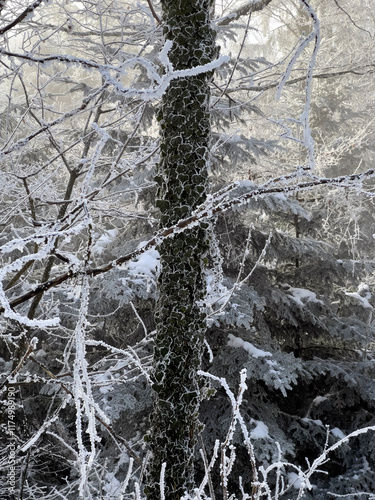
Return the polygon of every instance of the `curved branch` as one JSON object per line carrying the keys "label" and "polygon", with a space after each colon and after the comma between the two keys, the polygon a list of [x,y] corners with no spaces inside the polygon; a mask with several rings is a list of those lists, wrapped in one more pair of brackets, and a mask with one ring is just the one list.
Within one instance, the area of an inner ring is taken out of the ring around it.
{"label": "curved branch", "polygon": [[[279,193],[292,193],[292,192],[308,190],[318,186],[328,185],[345,188],[354,187],[347,183],[375,177],[375,168],[362,173],[332,178],[321,178],[297,184],[280,186],[267,187],[270,183],[266,186],[260,187],[231,200],[225,200],[214,206],[215,196],[212,197],[209,204],[207,202],[197,209],[190,217],[181,220],[173,226],[162,230],[147,242],[144,246],[117,259],[101,267],[84,270],[70,270],[48,281],[37,286],[32,290],[20,296],[9,303],[10,307],[13,308],[44,292],[80,275],[85,275],[94,277],[107,272],[138,257],[150,249],[158,245],[164,238],[171,237],[200,222],[206,220],[211,219],[214,215],[225,212],[235,206],[244,205],[251,199],[270,194]],[[237,188],[240,184],[236,182],[226,188],[225,193]],[[0,306],[0,314],[4,313],[4,308]]]}
{"label": "curved branch", "polygon": [[158,24],[159,22],[160,25],[161,21],[156,12],[153,6],[152,1],[153,0],[147,0],[148,5],[152,14],[152,15],[157,22]]}

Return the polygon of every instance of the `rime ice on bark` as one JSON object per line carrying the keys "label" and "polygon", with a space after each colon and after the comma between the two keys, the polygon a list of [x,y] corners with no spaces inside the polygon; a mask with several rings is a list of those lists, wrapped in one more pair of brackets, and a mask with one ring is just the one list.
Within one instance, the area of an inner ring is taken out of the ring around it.
{"label": "rime ice on bark", "polygon": [[[206,285],[203,273],[203,261],[208,249],[208,237],[205,224],[198,224],[192,228],[163,241],[159,247],[162,269],[159,280],[160,296],[157,307],[153,382],[156,398],[149,439],[152,456],[149,466],[146,492],[149,499],[160,499],[160,473],[163,467],[163,487],[166,500],[180,499],[185,491],[193,489],[193,454],[199,428],[198,411],[201,397],[200,384],[197,374],[204,345],[205,319],[198,305],[204,297]],[[205,200],[206,190],[210,132],[209,87],[210,73],[202,73],[200,69],[216,58],[215,35],[210,25],[210,14],[213,4],[212,0],[163,0],[162,4],[164,17],[164,34],[171,42],[161,56],[168,70],[179,71],[181,76],[172,80],[164,95],[158,118],[161,130],[161,158],[156,179],[159,185],[159,199],[157,203],[161,213],[161,227],[168,227],[187,217]]]}

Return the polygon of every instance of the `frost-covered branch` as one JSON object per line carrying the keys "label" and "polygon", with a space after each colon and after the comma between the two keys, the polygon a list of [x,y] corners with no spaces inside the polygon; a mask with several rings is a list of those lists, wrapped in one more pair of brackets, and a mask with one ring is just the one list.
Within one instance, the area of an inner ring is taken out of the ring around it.
{"label": "frost-covered branch", "polygon": [[[360,182],[375,177],[375,169],[369,169],[366,172],[330,178],[317,178],[310,181],[283,186],[277,185],[272,187],[272,182],[268,181],[265,188],[260,187],[254,188],[254,184],[250,182],[251,186],[250,191],[234,199],[227,199],[221,200],[216,206],[215,201],[215,196],[211,196],[207,203],[197,209],[192,216],[181,220],[173,226],[162,230],[154,237],[149,240],[141,247],[101,267],[78,271],[71,269],[64,273],[46,282],[36,286],[28,292],[9,302],[9,307],[13,308],[26,301],[81,274],[94,277],[107,272],[117,267],[127,263],[138,257],[145,252],[159,244],[164,238],[171,237],[195,225],[200,221],[209,220],[215,215],[226,211],[236,206],[246,205],[249,200],[275,193],[282,193],[286,194],[310,190],[319,186],[329,186],[340,187],[344,189],[351,189],[357,192],[361,192]],[[229,192],[239,186],[239,183],[234,183],[227,191]],[[368,196],[375,197],[375,193],[364,192]],[[0,314],[5,312],[4,306],[0,308]]]}
{"label": "frost-covered branch", "polygon": [[[362,66],[353,67],[349,69],[334,71],[325,71],[312,74],[312,79],[327,79],[339,77],[352,74],[353,75],[362,77],[365,75],[369,75],[375,73],[375,65],[371,64]],[[245,85],[238,87],[227,88],[226,94],[229,94],[241,91],[257,92],[258,93],[277,88],[281,82],[278,77],[275,81],[270,83],[264,84],[259,83],[259,85]],[[303,76],[289,79],[284,83],[284,86],[289,86],[306,80],[306,75]]]}
{"label": "frost-covered branch", "polygon": [[[147,59],[140,57],[133,58],[124,62],[118,66],[97,63],[94,61],[67,55],[48,55],[41,57],[36,57],[32,54],[24,53],[16,53],[0,48],[0,53],[9,57],[15,58],[43,65],[53,62],[58,62],[65,63],[69,65],[78,65],[85,68],[98,70],[106,83],[105,86],[111,85],[115,88],[117,92],[125,94],[127,98],[132,98],[137,97],[145,101],[149,101],[161,98],[172,81],[180,78],[192,76],[210,72],[218,68],[228,61],[229,57],[225,55],[221,55],[216,60],[192,68],[181,70],[174,70],[169,62],[168,53],[173,44],[168,40],[160,53],[160,60],[167,70],[161,78],[156,69]],[[151,79],[156,82],[156,86],[148,89],[135,89],[131,87],[125,87],[117,77],[117,76],[126,74],[126,68],[134,68],[135,64],[143,66]],[[61,118],[50,124],[28,138],[22,139],[19,144],[27,142],[32,138],[53,125],[60,122],[67,117],[72,116],[87,107],[88,102],[83,108],[83,106],[66,114],[65,118]],[[111,71],[116,72],[116,77],[111,76]],[[7,154],[15,149],[11,149],[2,154]],[[91,99],[97,95],[97,90],[91,98]]]}
{"label": "frost-covered branch", "polygon": [[[284,85],[289,78],[293,67],[295,66],[297,60],[312,40],[314,40],[314,46],[307,71],[305,92],[306,94],[303,112],[299,118],[298,123],[302,126],[303,134],[303,139],[299,142],[308,150],[308,168],[312,170],[315,166],[314,143],[311,133],[309,121],[309,117],[311,105],[312,79],[316,63],[316,59],[320,44],[320,24],[319,20],[310,4],[307,0],[302,0],[302,2],[305,6],[313,20],[313,30],[308,36],[301,40],[294,53],[277,88],[277,98],[280,98]],[[295,138],[289,132],[285,137],[295,140]]]}
{"label": "frost-covered branch", "polygon": [[228,25],[232,22],[237,20],[241,17],[250,13],[260,11],[270,4],[272,0],[251,0],[246,3],[221,19],[218,20],[217,25],[220,26],[224,26]]}
{"label": "frost-covered branch", "polygon": [[11,29],[24,20],[34,12],[45,0],[36,0],[36,1],[27,7],[19,16],[6,26],[2,28],[0,28],[0,35],[2,35]]}

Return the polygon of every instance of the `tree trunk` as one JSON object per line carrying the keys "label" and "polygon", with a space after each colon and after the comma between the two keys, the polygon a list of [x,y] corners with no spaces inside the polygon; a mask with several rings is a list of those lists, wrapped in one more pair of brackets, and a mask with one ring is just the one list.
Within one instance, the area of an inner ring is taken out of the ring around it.
{"label": "tree trunk", "polygon": [[[193,461],[194,450],[199,430],[198,410],[201,399],[201,386],[197,373],[200,366],[204,342],[205,328],[205,317],[200,309],[199,302],[204,299],[205,291],[203,268],[209,244],[205,225],[201,224],[162,242],[159,248],[161,259],[161,273],[159,279],[159,297],[156,314],[157,332],[155,342],[153,379],[156,398],[149,439],[152,456],[148,468],[147,486],[145,490],[149,500],[160,500],[160,473],[165,463],[164,488],[166,500],[176,500],[193,487],[194,478]],[[206,198],[206,193],[210,135],[209,84],[212,74],[205,73],[198,75],[173,80],[163,97],[158,117],[161,131],[161,155],[157,180],[159,184],[159,199],[157,203],[161,213],[161,227],[167,227],[190,214]],[[218,51],[215,45],[215,34],[210,23],[213,0],[162,0],[164,31],[166,38],[174,41],[168,56],[175,70],[189,69],[212,61],[217,55]]]}

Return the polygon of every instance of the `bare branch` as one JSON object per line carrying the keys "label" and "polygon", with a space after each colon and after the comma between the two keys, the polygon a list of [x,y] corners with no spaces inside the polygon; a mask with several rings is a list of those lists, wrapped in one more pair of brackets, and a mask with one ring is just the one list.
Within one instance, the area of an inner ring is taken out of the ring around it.
{"label": "bare branch", "polygon": [[354,26],[362,31],[363,31],[369,34],[372,39],[372,33],[367,30],[363,28],[356,24],[356,23],[352,18],[350,14],[338,3],[338,0],[334,0],[334,1],[336,5],[349,19]]}
{"label": "bare branch", "polygon": [[153,6],[152,1],[153,0],[147,0],[147,2],[149,6],[151,12],[154,18],[157,22],[158,23],[162,22],[161,21],[156,12]]}
{"label": "bare branch", "polygon": [[[40,5],[44,0],[36,0],[34,3],[29,6],[13,21],[9,24],[3,28],[0,29],[0,35],[2,35],[8,31],[21,22]],[[0,11],[1,13],[1,9],[0,7]]]}

